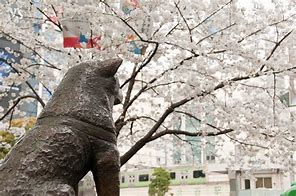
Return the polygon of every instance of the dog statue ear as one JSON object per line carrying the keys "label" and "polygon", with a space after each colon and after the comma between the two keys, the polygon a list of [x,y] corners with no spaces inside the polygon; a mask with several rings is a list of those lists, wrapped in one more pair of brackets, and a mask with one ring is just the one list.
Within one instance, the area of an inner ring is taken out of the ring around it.
{"label": "dog statue ear", "polygon": [[117,59],[110,59],[102,62],[103,64],[103,65],[100,70],[101,75],[105,77],[111,77],[115,75],[123,60],[119,58],[115,58]]}

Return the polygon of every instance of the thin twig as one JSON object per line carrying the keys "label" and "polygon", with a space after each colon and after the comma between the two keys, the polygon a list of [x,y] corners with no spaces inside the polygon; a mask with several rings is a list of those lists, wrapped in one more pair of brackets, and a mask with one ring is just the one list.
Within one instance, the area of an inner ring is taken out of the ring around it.
{"label": "thin twig", "polygon": [[24,99],[31,98],[38,100],[36,96],[30,95],[26,95],[24,96],[18,97],[17,99],[13,101],[13,104],[0,119],[1,122],[7,115],[8,115],[12,112],[19,103],[20,101]]}
{"label": "thin twig", "polygon": [[[34,3],[32,2],[30,2],[30,5],[33,6],[41,13],[52,23],[60,29],[60,31],[63,31],[63,29],[59,21],[57,22],[59,23],[57,23],[50,18],[45,12],[38,7],[34,6]],[[53,6],[52,7],[53,9],[55,13],[56,13],[56,12]]]}
{"label": "thin twig", "polygon": [[285,35],[283,37],[280,41],[277,42],[271,51],[271,52],[267,58],[266,57],[266,61],[268,61],[274,53],[275,51],[280,45],[293,31],[292,29],[291,31],[290,31]]}
{"label": "thin twig", "polygon": [[173,31],[177,28],[180,23],[178,22],[179,23],[175,23],[177,24],[173,26],[168,32],[165,36],[166,37],[170,35],[170,33],[171,35]]}
{"label": "thin twig", "polygon": [[183,14],[180,9],[177,3],[175,2],[174,1],[175,7],[176,7],[178,11],[186,26],[189,34],[189,38],[190,42],[193,42],[192,34],[192,30],[189,25]]}
{"label": "thin twig", "polygon": [[216,14],[226,6],[230,4],[233,0],[228,1],[226,4],[225,4],[216,10],[212,13],[199,23],[195,26],[191,29],[193,30],[196,29],[198,27],[208,20],[209,19]]}
{"label": "thin twig", "polygon": [[178,130],[167,130],[159,132],[150,137],[151,138],[146,141],[149,142],[150,142],[165,135],[171,134],[176,135],[184,135],[193,137],[204,136],[208,137],[213,136],[223,135],[235,131],[232,129],[224,129],[226,130],[222,130],[219,132],[205,132],[201,131],[197,132],[193,132]]}
{"label": "thin twig", "polygon": [[[35,94],[36,98],[42,106],[43,108],[45,105],[45,104],[41,97],[39,95],[33,87],[28,81],[25,81],[25,82],[30,89],[31,89],[34,94]],[[20,77],[21,73],[21,72],[15,68],[12,64],[5,59],[1,58],[0,57],[0,61],[4,62],[12,68],[15,73],[17,73]]]}
{"label": "thin twig", "polygon": [[15,109],[14,107],[11,112],[10,119],[9,118],[9,123],[8,130],[11,128],[12,124],[13,116]]}
{"label": "thin twig", "polygon": [[279,24],[283,22],[289,21],[287,20],[295,16],[296,16],[296,14],[292,14],[292,15],[279,21],[269,24],[265,26],[260,29],[258,29],[255,31],[242,38],[242,39],[237,42],[240,43],[246,39],[247,38],[257,34],[258,33],[264,30],[265,28]]}
{"label": "thin twig", "polygon": [[61,69],[52,64],[43,57],[35,50],[31,47],[27,45],[23,42],[20,40],[15,38],[2,30],[0,30],[3,34],[11,39],[15,40],[20,44],[24,46],[26,48],[33,52],[33,54],[37,55],[38,57],[51,66],[51,68],[61,71]]}
{"label": "thin twig", "polygon": [[212,36],[225,30],[232,27],[233,26],[237,24],[235,23],[233,23],[223,28],[218,30],[219,31],[216,31],[201,39],[195,44],[197,44],[201,43],[201,42],[210,37],[212,37]]}
{"label": "thin twig", "polygon": [[224,135],[226,136],[231,140],[243,145],[250,146],[251,146],[262,148],[267,149],[269,148],[261,145],[255,144],[244,142],[232,137],[227,134]]}
{"label": "thin twig", "polygon": [[[275,45],[268,56],[267,55],[266,61],[268,61],[273,55],[276,50],[280,45],[293,31],[292,29],[291,31],[290,31],[286,34],[285,34],[281,40],[275,44]],[[260,68],[259,70],[262,71],[266,65],[267,64],[263,64]]]}

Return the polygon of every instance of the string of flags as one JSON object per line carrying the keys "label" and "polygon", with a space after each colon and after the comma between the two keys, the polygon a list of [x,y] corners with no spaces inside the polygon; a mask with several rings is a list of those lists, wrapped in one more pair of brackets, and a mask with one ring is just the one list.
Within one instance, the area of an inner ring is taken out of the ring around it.
{"label": "string of flags", "polygon": [[[132,33],[125,35],[125,42],[128,43],[129,43],[128,50],[138,55],[144,55],[148,46],[146,43],[142,43],[136,42],[136,35]],[[140,0],[121,0],[120,3],[120,7],[123,12],[125,15],[129,15],[130,13],[136,9],[140,8],[141,6]],[[147,26],[150,30],[151,24],[151,22],[150,17],[147,17],[143,22],[142,24],[138,24],[135,26],[141,26],[140,33],[145,33],[143,34],[149,35],[149,31],[147,31]]]}
{"label": "string of flags", "polygon": [[[63,25],[63,46],[66,48],[74,47],[72,48],[94,48],[101,49],[99,42],[102,38],[100,35],[94,35],[91,29],[89,20],[78,15],[73,17],[61,20],[61,24]],[[136,42],[136,36],[133,34],[127,34],[124,38],[126,43],[128,43],[128,50],[138,55],[144,55],[147,49],[147,45],[141,45]],[[131,13],[134,9],[140,8],[140,0],[121,0],[120,5],[121,9],[126,15]]]}
{"label": "string of flags", "polygon": [[[54,11],[56,11],[55,15],[49,15],[50,19],[56,23],[60,22],[63,28],[63,48],[95,48],[101,50],[100,42],[103,38],[102,35],[97,34],[92,31],[90,21],[86,18],[80,15],[76,14],[72,17],[68,17],[61,19],[59,19],[56,13],[58,12],[62,17],[63,13],[63,8],[60,8]],[[129,51],[137,55],[144,55],[148,46],[148,44],[137,41],[137,37],[134,33],[130,32],[123,35],[123,40],[127,45]],[[140,0],[120,0],[120,8],[125,15],[129,15],[133,11],[137,9],[141,8],[141,4]],[[151,26],[152,22],[150,17],[148,16],[139,24],[134,25],[139,27],[138,32],[148,36],[151,34]],[[40,28],[41,30],[40,23],[35,22],[34,26],[35,32]],[[39,7],[41,5],[36,3],[35,5]],[[34,0],[37,2],[39,0]]]}

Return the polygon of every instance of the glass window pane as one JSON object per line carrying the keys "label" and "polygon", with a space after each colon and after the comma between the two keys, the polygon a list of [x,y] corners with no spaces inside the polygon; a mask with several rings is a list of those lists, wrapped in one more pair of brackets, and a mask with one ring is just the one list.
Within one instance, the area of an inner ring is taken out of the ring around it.
{"label": "glass window pane", "polygon": [[175,179],[176,177],[176,173],[174,172],[170,172],[170,179]]}
{"label": "glass window pane", "polygon": [[205,177],[205,175],[202,170],[194,170],[193,173],[193,178],[198,178]]}
{"label": "glass window pane", "polygon": [[257,178],[256,183],[256,188],[263,188],[263,178]]}
{"label": "glass window pane", "polygon": [[250,189],[250,180],[249,179],[245,179],[245,189]]}
{"label": "glass window pane", "polygon": [[272,188],[272,178],[270,177],[266,178],[264,178],[264,187],[267,188]]}
{"label": "glass window pane", "polygon": [[149,175],[147,174],[141,174],[143,175],[139,175],[139,179],[140,183],[142,181],[148,181],[149,179]]}

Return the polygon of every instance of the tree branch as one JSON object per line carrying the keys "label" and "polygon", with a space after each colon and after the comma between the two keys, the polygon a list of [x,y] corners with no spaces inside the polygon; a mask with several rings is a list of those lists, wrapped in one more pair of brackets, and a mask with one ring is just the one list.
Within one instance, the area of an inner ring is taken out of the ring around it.
{"label": "tree branch", "polygon": [[264,30],[265,28],[279,24],[283,22],[288,21],[288,19],[292,18],[292,17],[296,16],[296,14],[293,14],[285,19],[283,19],[279,21],[269,24],[265,26],[260,29],[258,29],[255,31],[242,38],[242,39],[237,42],[240,43],[246,39],[247,38],[257,34],[258,33]]}
{"label": "tree branch", "polygon": [[[147,91],[151,89],[153,89],[157,87],[164,86],[168,86],[174,84],[186,84],[186,82],[182,81],[171,81],[173,82],[168,82],[154,85],[147,88],[145,91]],[[195,88],[195,87],[196,86],[192,85],[189,84],[190,87]]]}
{"label": "tree branch", "polygon": [[193,30],[196,29],[198,27],[208,20],[213,16],[223,9],[224,7],[230,4],[233,0],[228,1],[226,4],[225,4],[216,10],[212,13],[199,23],[195,26],[191,29]]}
{"label": "tree branch", "polygon": [[[259,72],[259,71],[253,74],[251,73],[248,75],[235,77],[231,79],[218,83],[215,87],[209,90],[205,91],[202,92],[196,95],[191,95],[179,101],[172,104],[166,109],[158,120],[148,132],[139,140],[134,144],[134,146],[129,149],[125,154],[121,156],[121,165],[125,164],[132,156],[142,148],[145,144],[151,140],[151,138],[161,125],[172,112],[177,108],[193,100],[198,97],[203,97],[212,93],[217,90],[221,89],[227,85],[232,84],[230,83],[241,81],[259,77],[265,75],[275,73],[275,72],[270,73],[267,69],[264,73]],[[287,70],[279,70],[281,71],[277,71],[278,74]],[[296,67],[293,67],[293,69],[296,69]],[[229,131],[228,129],[225,131]]]}
{"label": "tree branch", "polygon": [[165,43],[165,44],[173,46],[183,50],[189,52],[193,54],[194,54],[198,55],[191,49],[188,49],[184,47],[174,43],[166,42]]}
{"label": "tree branch", "polygon": [[292,29],[291,31],[290,31],[286,34],[285,34],[281,40],[277,42],[276,43],[272,50],[271,51],[269,55],[266,59],[266,61],[268,61],[274,53],[276,50],[280,45],[293,31]]}
{"label": "tree branch", "polygon": [[166,37],[170,35],[170,33],[171,35],[173,31],[177,28],[180,23],[179,22],[171,28],[165,36]]}
{"label": "tree branch", "polygon": [[159,45],[160,44],[156,42],[155,45],[155,47],[148,57],[139,67],[131,76],[131,77],[126,80],[120,87],[121,88],[122,88],[129,82],[131,81],[129,80],[135,79],[139,72],[145,67],[149,64],[155,55],[158,49]]}
{"label": "tree branch", "polygon": [[188,23],[180,9],[177,3],[175,2],[174,1],[175,7],[176,7],[178,11],[186,26],[189,34],[189,38],[190,42],[193,42],[192,33],[192,29],[190,28]]}
{"label": "tree branch", "polygon": [[231,140],[240,144],[248,146],[252,146],[262,148],[267,149],[269,148],[261,145],[255,144],[244,142],[232,137],[227,134],[224,135],[226,136]]}
{"label": "tree branch", "polygon": [[218,132],[208,132],[210,133],[200,131],[198,132],[193,132],[178,130],[168,130],[160,132],[159,132],[155,134],[151,137],[150,138],[147,142],[147,143],[157,139],[165,135],[171,134],[178,135],[184,135],[194,137],[203,136],[207,137],[208,136],[216,136],[221,135],[235,131],[232,129],[226,129]]}
{"label": "tree branch", "polygon": [[[62,30],[63,32],[63,29],[59,21],[57,22],[59,23],[57,23],[50,18],[47,14],[38,7],[34,6],[33,2],[31,0],[30,5],[35,7],[39,12],[45,16],[48,20],[49,21],[59,28],[61,32]],[[53,5],[51,5],[53,10],[54,10],[55,14],[57,13]]]}
{"label": "tree branch", "polygon": [[[203,121],[190,113],[183,111],[174,111],[177,113],[183,114],[190,117],[191,118],[192,118],[200,122],[201,122]],[[205,123],[204,121],[204,124],[220,132],[224,131],[221,129],[223,128],[219,128],[209,123]]]}
{"label": "tree branch", "polygon": [[[35,95],[37,100],[38,100],[43,107],[45,106],[45,103],[44,102],[32,86],[28,81],[25,81],[25,82],[29,88],[30,88]],[[8,65],[20,76],[21,74],[22,73],[13,66],[12,65],[12,64],[5,59],[1,58],[0,57],[0,61],[4,62]]]}
{"label": "tree branch", "polygon": [[120,20],[127,26],[129,27],[129,29],[133,31],[139,39],[143,42],[149,43],[158,44],[158,42],[150,40],[146,40],[142,38],[142,37],[128,22],[119,16],[115,10],[105,1],[104,0],[100,0],[100,2],[104,4],[105,6],[109,8],[114,15],[115,16]]}
{"label": "tree branch", "polygon": [[116,130],[116,134],[118,137],[120,129],[124,126],[122,124],[124,121],[126,113],[129,107],[133,101],[130,100],[131,93],[133,89],[134,84],[137,76],[143,68],[147,66],[155,55],[158,49],[159,45],[160,44],[156,43],[155,47],[151,53],[149,54],[147,59],[142,63],[138,69],[136,69],[136,66],[135,66],[130,78],[125,81],[121,86],[120,88],[123,88],[125,84],[129,83],[128,89],[126,95],[125,101],[123,105],[123,111],[120,116],[115,122]]}
{"label": "tree branch", "polygon": [[8,130],[12,127],[10,126],[12,126],[13,114],[15,110],[15,109],[14,107],[11,111],[11,115],[10,116]]}
{"label": "tree branch", "polygon": [[199,40],[196,44],[198,44],[205,40],[206,39],[212,36],[225,30],[232,27],[233,26],[237,24],[235,23],[233,23],[229,25],[228,26],[221,29],[212,33],[209,35]]}
{"label": "tree branch", "polygon": [[[279,41],[275,43],[275,45],[268,56],[267,55],[266,61],[268,61],[272,56],[276,50],[280,45],[293,31],[292,29],[291,31],[284,35],[282,39]],[[266,65],[267,64],[263,64],[260,68],[259,70],[262,71]]]}
{"label": "tree branch", "polygon": [[137,117],[132,117],[128,119],[125,120],[123,124],[124,125],[128,124],[127,123],[136,121],[140,119],[146,119],[156,122],[158,121],[150,117],[146,116],[135,116]]}
{"label": "tree branch", "polygon": [[170,105],[161,116],[149,131],[148,133],[135,143],[135,145],[121,157],[121,165],[125,164],[133,155],[137,152],[149,141],[152,136],[166,119],[174,110],[176,108],[194,99],[194,97],[190,97],[183,99]]}
{"label": "tree branch", "polygon": [[120,131],[123,126],[124,119],[127,111],[128,109],[132,104],[148,87],[148,86],[156,81],[164,75],[169,72],[177,69],[181,66],[182,66],[184,62],[192,59],[193,58],[199,56],[197,55],[192,55],[182,60],[179,64],[172,68],[168,69],[164,71],[160,74],[152,79],[142,87],[134,97],[130,99],[130,100],[125,106],[121,114],[117,120],[115,122],[116,129],[117,135],[118,136]]}
{"label": "tree branch", "polygon": [[36,96],[30,95],[27,95],[19,97],[17,99],[13,101],[13,104],[0,119],[1,122],[8,114],[9,116],[9,113],[11,113],[19,103],[20,101],[24,99],[31,98],[38,100]]}
{"label": "tree branch", "polygon": [[11,39],[15,40],[20,44],[24,46],[26,48],[33,52],[33,54],[37,55],[37,56],[45,62],[50,65],[51,68],[61,71],[61,69],[52,64],[44,58],[35,50],[31,47],[27,45],[23,42],[18,39],[15,38],[2,30],[0,30],[3,34]]}

